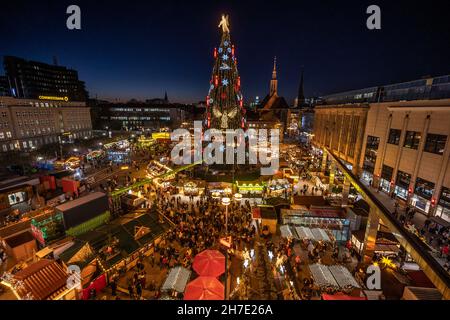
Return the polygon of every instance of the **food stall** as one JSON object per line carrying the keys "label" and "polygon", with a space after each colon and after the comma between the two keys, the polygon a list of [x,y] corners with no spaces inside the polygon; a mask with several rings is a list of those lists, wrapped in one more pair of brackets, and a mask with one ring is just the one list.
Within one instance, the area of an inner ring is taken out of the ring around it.
{"label": "food stall", "polygon": [[106,151],[106,156],[108,160],[113,162],[114,163],[121,164],[130,163],[131,161],[131,154],[130,144],[128,140],[122,140],[110,143],[103,146]]}
{"label": "food stall", "polygon": [[163,284],[161,288],[162,293],[172,296],[176,296],[176,295],[184,292],[187,284],[191,276],[192,272],[186,268],[180,267],[176,267],[171,269]]}
{"label": "food stall", "polygon": [[181,189],[180,192],[187,196],[195,196],[202,195],[204,192],[205,186],[205,182],[200,180],[197,180],[193,181],[181,182],[182,186],[178,188]]}
{"label": "food stall", "polygon": [[309,210],[299,209],[295,210],[291,209],[281,209],[282,220],[283,224],[291,224],[297,226],[302,226],[314,229],[314,228],[325,229],[329,232],[336,241],[347,241],[349,238],[350,221],[346,217],[345,213],[341,208],[327,207],[321,207],[311,206]]}
{"label": "food stall", "polygon": [[106,153],[102,150],[96,150],[89,152],[86,157],[87,159],[88,160],[95,160],[100,158],[104,156],[105,154]]}
{"label": "food stall", "polygon": [[221,182],[209,182],[207,186],[208,190],[213,196],[216,195],[217,197],[230,196],[232,193],[232,185],[231,183]]}
{"label": "food stall", "polygon": [[276,197],[287,197],[290,191],[291,186],[288,180],[286,179],[276,179],[269,181],[269,182],[267,186],[267,192],[269,196]]}
{"label": "food stall", "polygon": [[242,182],[236,181],[236,186],[237,190],[243,197],[243,199],[247,198],[262,198],[264,192],[265,186],[263,182]]}

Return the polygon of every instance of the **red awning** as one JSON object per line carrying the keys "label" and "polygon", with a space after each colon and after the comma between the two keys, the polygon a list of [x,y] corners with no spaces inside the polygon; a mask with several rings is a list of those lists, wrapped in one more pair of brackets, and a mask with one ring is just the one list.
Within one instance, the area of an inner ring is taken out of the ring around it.
{"label": "red awning", "polygon": [[184,300],[224,300],[224,287],[222,283],[214,277],[210,277],[200,276],[194,280],[189,283],[186,287],[184,296]]}
{"label": "red awning", "polygon": [[365,297],[355,297],[343,294],[344,293],[339,293],[332,295],[326,294],[322,294],[322,299],[325,300],[367,300],[367,298]]}

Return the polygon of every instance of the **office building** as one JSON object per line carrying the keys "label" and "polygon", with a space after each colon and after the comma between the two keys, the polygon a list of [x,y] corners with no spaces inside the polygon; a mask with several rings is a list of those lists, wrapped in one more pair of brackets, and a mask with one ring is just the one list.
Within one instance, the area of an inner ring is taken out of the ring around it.
{"label": "office building", "polygon": [[358,176],[380,190],[405,201],[415,207],[418,211],[430,216],[435,215],[450,222],[450,76],[443,76],[390,85],[356,90],[322,97],[321,104],[315,106],[314,142],[318,147],[326,148],[342,160]]}
{"label": "office building", "polygon": [[45,97],[60,97],[66,101],[87,101],[87,94],[84,82],[79,80],[77,71],[63,66],[53,65],[24,59],[12,56],[4,56],[4,68],[8,87],[11,96],[18,98],[31,99],[45,99]]}
{"label": "office building", "polygon": [[193,120],[194,106],[175,103],[162,103],[154,100],[147,100],[152,102],[146,102],[132,101],[125,103],[113,103],[105,102],[95,104],[96,113],[99,117],[98,124],[96,129],[103,130],[107,129],[114,130],[130,130],[134,131],[153,130],[157,131],[162,128],[178,128],[184,121]]}
{"label": "office building", "polygon": [[50,96],[40,99],[17,99],[13,97],[0,97],[0,152],[17,151],[27,151],[36,149],[46,144],[72,141],[76,139],[86,139],[90,137],[92,129],[90,111],[84,102],[61,101],[58,97],[51,97]]}

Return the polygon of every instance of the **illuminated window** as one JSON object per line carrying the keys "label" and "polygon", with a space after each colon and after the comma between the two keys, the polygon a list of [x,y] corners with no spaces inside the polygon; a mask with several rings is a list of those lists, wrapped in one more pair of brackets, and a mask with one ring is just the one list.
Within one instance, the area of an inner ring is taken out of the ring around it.
{"label": "illuminated window", "polygon": [[407,131],[405,135],[404,148],[418,149],[421,137],[421,133],[419,132],[411,131]]}
{"label": "illuminated window", "polygon": [[446,135],[428,134],[426,138],[425,146],[424,147],[424,151],[431,153],[442,155],[444,152],[447,137]]}
{"label": "illuminated window", "polygon": [[401,130],[397,129],[390,129],[388,140],[388,143],[391,144],[398,145],[400,140],[401,132]]}

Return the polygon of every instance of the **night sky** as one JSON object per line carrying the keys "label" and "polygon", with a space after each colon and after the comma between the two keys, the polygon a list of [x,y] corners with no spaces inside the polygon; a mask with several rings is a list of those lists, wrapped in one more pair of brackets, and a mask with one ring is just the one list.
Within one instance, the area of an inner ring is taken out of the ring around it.
{"label": "night sky", "polygon": [[[110,100],[119,99],[163,97],[165,89],[173,102],[194,102],[206,99],[213,63],[213,48],[219,45],[220,31],[217,27],[222,13],[229,13],[232,40],[235,44],[244,97],[248,102],[258,95],[262,98],[268,93],[274,55],[278,58],[279,93],[291,103],[296,95],[302,65],[305,71],[305,96],[314,96],[371,86],[418,79],[426,75],[444,75],[450,73],[450,29],[448,1],[421,1],[416,4],[410,1],[307,1],[297,0],[257,1],[249,0],[218,2],[214,1],[131,1],[15,1],[2,2],[0,10],[0,55],[15,55],[28,59],[52,63],[52,57],[56,55],[60,64],[78,70],[80,79],[84,81],[91,96]],[[82,30],[69,31],[66,27],[66,7],[74,3],[81,7]],[[366,28],[366,7],[372,3],[381,6],[382,29],[371,31]]]}

